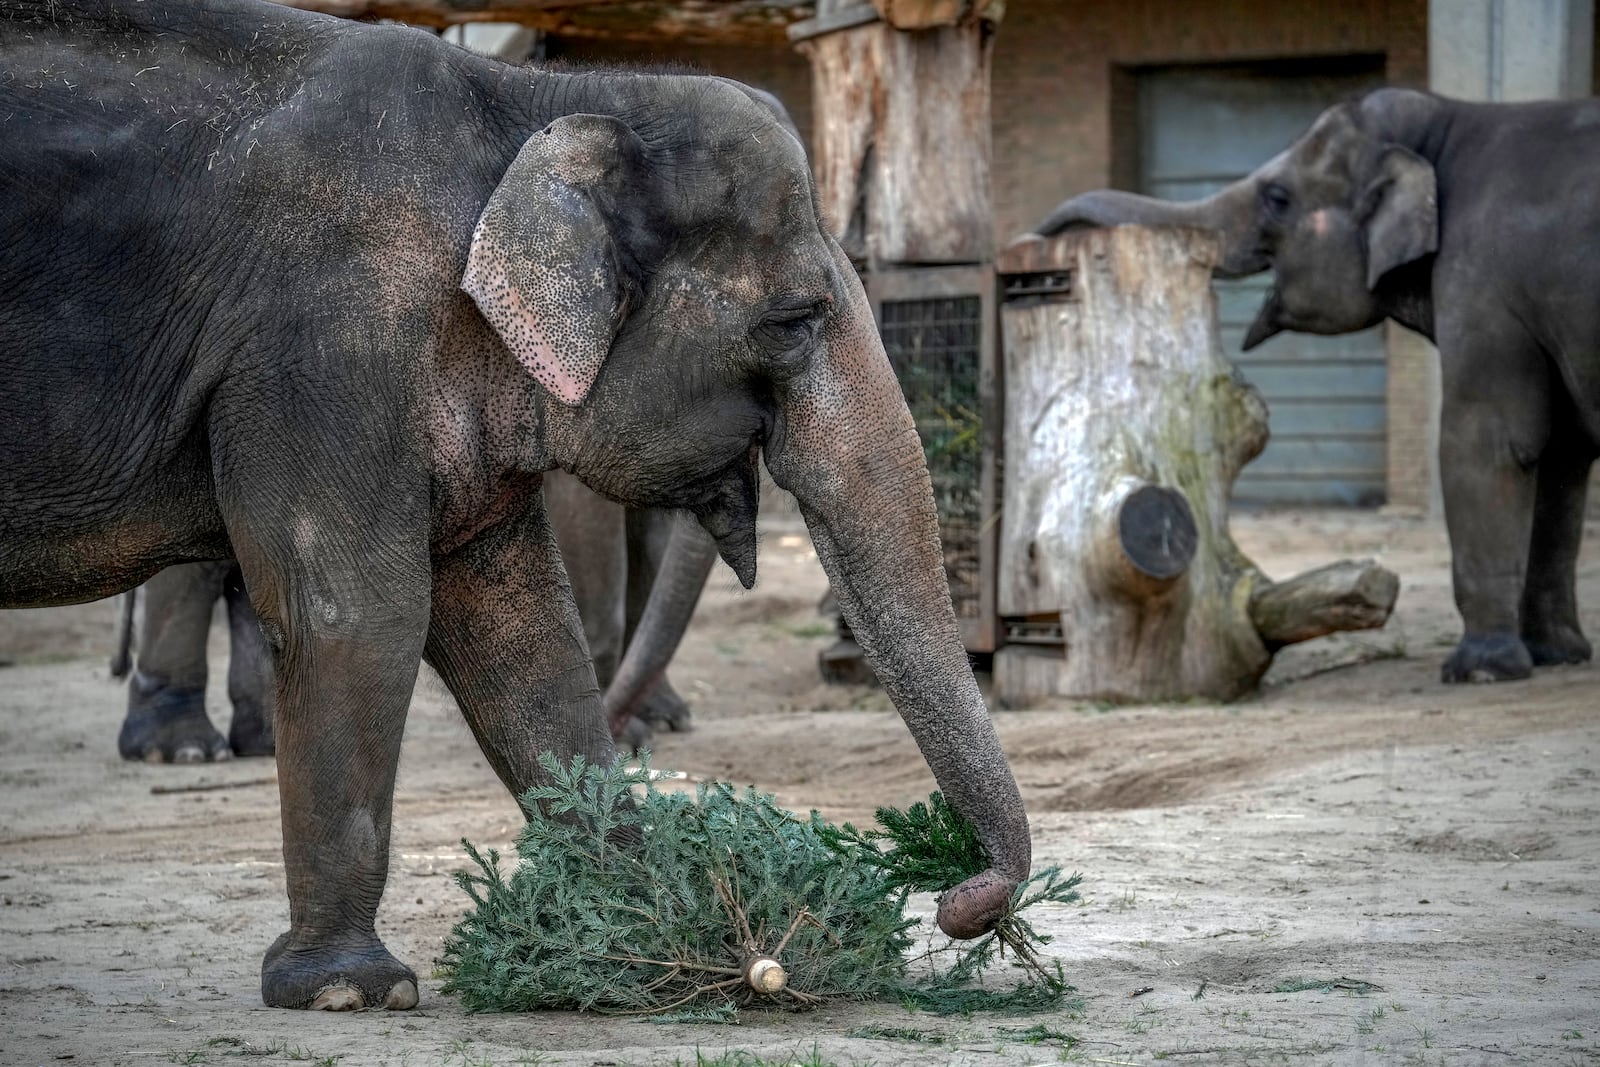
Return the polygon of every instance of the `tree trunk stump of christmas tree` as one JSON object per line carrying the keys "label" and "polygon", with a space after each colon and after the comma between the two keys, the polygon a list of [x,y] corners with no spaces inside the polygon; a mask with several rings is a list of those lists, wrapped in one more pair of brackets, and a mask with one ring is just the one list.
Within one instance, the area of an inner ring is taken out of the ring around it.
{"label": "tree trunk stump of christmas tree", "polygon": [[996,696],[1016,707],[1053,695],[1118,701],[1231,700],[1254,691],[1278,647],[1338,630],[1381,627],[1391,611],[1399,583],[1393,574],[1370,562],[1342,562],[1281,583],[1272,583],[1235,545],[1228,531],[1229,497],[1240,470],[1267,443],[1267,405],[1220,350],[1210,276],[1218,251],[1214,238],[1200,231],[1128,226],[1075,232],[1012,247],[996,265],[1007,281],[1003,320],[1006,392],[1005,486],[999,569],[998,608],[1016,637],[1035,643],[1008,644],[994,658]]}

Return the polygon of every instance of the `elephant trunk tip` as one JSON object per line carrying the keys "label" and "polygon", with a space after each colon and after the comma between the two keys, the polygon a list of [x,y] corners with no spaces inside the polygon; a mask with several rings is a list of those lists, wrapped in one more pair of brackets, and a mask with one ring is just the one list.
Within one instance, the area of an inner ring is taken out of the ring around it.
{"label": "elephant trunk tip", "polygon": [[1018,883],[991,869],[971,878],[944,893],[938,900],[937,924],[946,935],[956,939],[970,939],[978,937],[992,929],[1008,913]]}

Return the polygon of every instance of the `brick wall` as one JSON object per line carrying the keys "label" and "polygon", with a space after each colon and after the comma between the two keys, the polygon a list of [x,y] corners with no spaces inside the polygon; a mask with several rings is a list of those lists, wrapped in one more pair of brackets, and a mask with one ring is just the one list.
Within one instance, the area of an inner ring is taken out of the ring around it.
{"label": "brick wall", "polygon": [[993,100],[995,219],[1000,241],[1027,228],[1064,197],[1092,188],[1130,184],[1134,177],[1124,146],[1131,138],[1135,107],[1125,67],[1376,53],[1387,55],[1386,76],[1392,84],[1426,86],[1427,0],[1343,0],[1337,3],[1310,4],[1263,0],[1010,0],[995,42]]}

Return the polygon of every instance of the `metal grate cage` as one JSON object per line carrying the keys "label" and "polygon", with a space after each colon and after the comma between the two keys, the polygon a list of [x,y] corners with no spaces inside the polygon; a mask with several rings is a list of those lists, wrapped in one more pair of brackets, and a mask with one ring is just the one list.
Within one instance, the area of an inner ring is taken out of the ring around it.
{"label": "metal grate cage", "polygon": [[982,363],[983,303],[978,295],[881,301],[880,334],[919,432],[933,485],[951,595],[958,619],[978,619],[983,613],[983,578],[980,546],[985,520],[981,474],[984,456],[983,398],[980,392]]}

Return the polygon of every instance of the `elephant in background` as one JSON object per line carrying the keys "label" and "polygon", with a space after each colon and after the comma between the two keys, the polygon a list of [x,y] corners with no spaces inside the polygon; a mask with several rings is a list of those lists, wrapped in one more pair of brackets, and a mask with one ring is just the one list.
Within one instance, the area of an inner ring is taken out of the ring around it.
{"label": "elephant in background", "polygon": [[1367,328],[1389,317],[1435,341],[1440,351],[1443,392],[1439,456],[1455,598],[1466,632],[1441,669],[1445,683],[1526,678],[1536,665],[1586,662],[1593,652],[1579,625],[1575,582],[1590,469],[1600,444],[1600,100],[1478,105],[1409,90],[1383,89],[1325,111],[1297,142],[1246,177],[1203,200],[1178,204],[1106,189],[1063,201],[1035,229],[1043,237],[1074,226],[1185,225],[1214,230],[1223,246],[1216,274],[1233,278],[1272,269],[1275,283],[1244,341],[1247,350],[1282,330],[1335,334]]}
{"label": "elephant in background", "polygon": [[[244,589],[240,567],[229,560],[171,566],[126,595],[111,675],[129,678],[127,712],[119,733],[118,750],[124,759],[158,762],[192,762],[274,754],[272,658]],[[665,676],[665,666],[687,626],[716,555],[714,543],[691,527],[680,535],[690,540],[681,559],[670,554],[675,521],[671,512],[625,508],[595,494],[569,475],[559,471],[546,474],[544,492],[597,675],[605,690],[613,737],[633,751],[649,740],[652,726],[681,731],[690,728],[691,710]],[[225,739],[206,714],[207,645],[214,604],[220,597],[226,601],[231,649],[227,690],[234,713]],[[660,603],[630,662],[624,655],[639,629],[661,574]],[[621,685],[611,685],[626,662]]]}
{"label": "elephant in background", "polygon": [[1000,919],[1032,864],[1024,804],[964,650],[944,573],[933,493],[921,444],[857,275],[822,219],[805,151],[767,102],[733,81],[689,74],[513,68],[407,27],[347,21],[259,0],[10,0],[0,11],[0,70],[52,71],[51,78],[0,79],[0,174],[10,195],[0,228],[0,608],[103,599],[186,561],[236,559],[274,661],[274,716],[289,926],[263,956],[260,992],[268,1006],[341,1010],[416,1007],[418,979],[375,932],[387,875],[397,761],[416,673],[425,659],[450,689],[487,760],[513,797],[549,780],[538,755],[612,762],[616,749],[540,484],[555,467],[629,507],[689,510],[746,588],[755,582],[760,469],[795,496],[844,614],[952,807],[972,821],[990,866],[941,896],[937,922],[952,937],[977,937]]}

